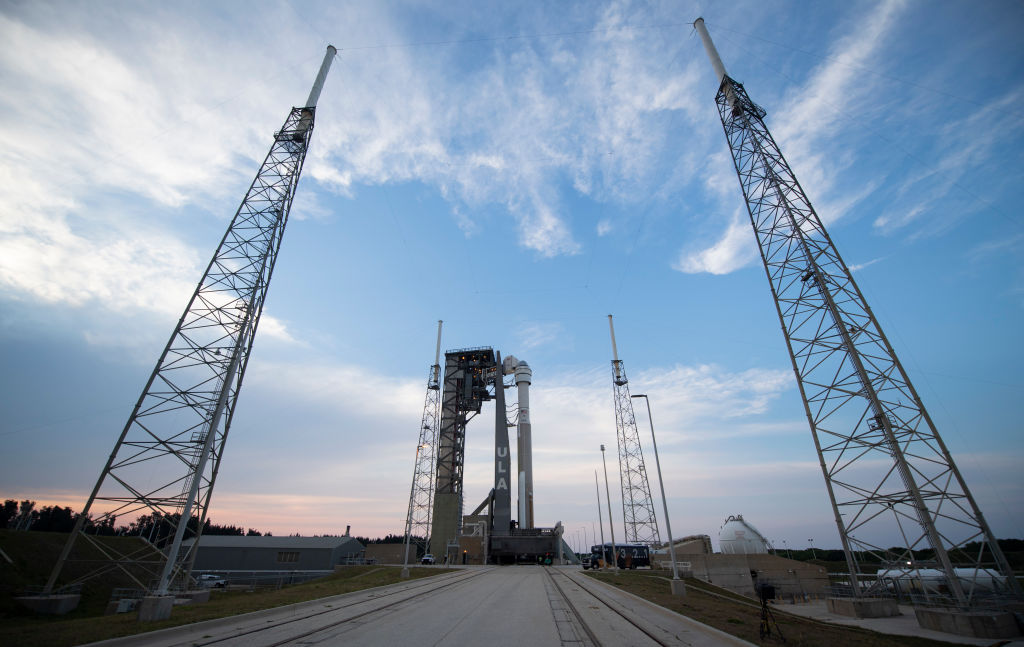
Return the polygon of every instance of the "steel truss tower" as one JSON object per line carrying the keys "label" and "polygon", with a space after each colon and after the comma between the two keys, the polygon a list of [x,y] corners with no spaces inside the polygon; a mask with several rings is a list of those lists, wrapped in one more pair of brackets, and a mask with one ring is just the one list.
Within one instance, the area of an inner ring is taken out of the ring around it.
{"label": "steel truss tower", "polygon": [[114,554],[111,559],[145,589],[161,595],[186,585],[195,551],[179,551],[186,534],[199,538],[202,532],[249,357],[311,135],[317,101],[336,50],[329,46],[305,107],[293,108],[275,136],[272,146],[189,301],[109,457],[45,587],[44,594],[51,593],[77,539],[92,540],[83,530],[84,522],[96,504],[100,520],[150,515],[170,526],[170,534],[156,546],[164,555],[142,561]]}
{"label": "steel truss tower", "polygon": [[441,412],[436,454],[436,474],[430,542],[430,552],[439,559],[448,553],[448,546],[456,541],[462,520],[463,504],[463,478],[466,426],[469,420],[481,411],[483,402],[492,399],[487,387],[500,367],[496,364],[494,351],[490,346],[447,351],[441,400]]}
{"label": "steel truss tower", "polygon": [[608,315],[613,351],[613,390],[619,463],[619,469],[625,532],[625,544],[638,543],[653,546],[661,543],[653,502],[628,385],[623,363],[618,357],[612,320],[612,315]]}
{"label": "steel truss tower", "polygon": [[434,364],[430,367],[415,459],[413,477],[405,528],[405,564],[409,559],[409,547],[412,542],[417,543],[417,549],[427,553],[430,535],[435,477],[435,456],[438,437],[440,416],[440,368],[439,361],[442,321],[439,320]]}
{"label": "steel truss tower", "polygon": [[[858,560],[869,554],[905,578],[921,567],[944,570],[953,603],[965,608],[973,604],[982,592],[975,582],[979,569],[994,568],[1007,578],[1007,586],[1019,595],[1020,588],[991,531],[917,393],[852,276],[764,123],[765,111],[750,100],[742,85],[728,76],[700,18],[695,22],[720,83],[716,101],[787,343],[856,594],[865,592],[857,583]],[[886,548],[899,541],[900,548]]]}

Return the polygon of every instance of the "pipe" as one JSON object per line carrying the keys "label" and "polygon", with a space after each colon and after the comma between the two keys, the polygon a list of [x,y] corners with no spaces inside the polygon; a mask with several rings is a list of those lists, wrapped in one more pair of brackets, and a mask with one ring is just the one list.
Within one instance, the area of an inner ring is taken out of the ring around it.
{"label": "pipe", "polygon": [[[595,481],[595,485],[597,496],[597,506],[599,518],[600,535],[601,555],[601,560],[604,561],[604,539],[603,528],[602,513],[600,503],[599,486],[597,470],[594,470]],[[593,565],[596,571],[597,565]]]}
{"label": "pipe", "polygon": [[435,356],[435,360],[434,365],[439,365],[439,360],[441,344],[441,340],[442,328],[443,320],[438,320],[438,327],[436,347]]}
{"label": "pipe", "polygon": [[324,59],[318,73],[305,104],[304,107],[310,108],[316,106],[324,84],[327,75],[337,51],[332,45],[328,45]]}
{"label": "pipe", "polygon": [[[703,18],[698,18],[694,23],[694,27],[698,32],[702,40],[703,45],[716,75],[717,85],[719,89],[728,77],[723,63],[712,41],[704,23]],[[735,113],[736,109],[736,95],[730,82],[725,91],[727,104]]]}
{"label": "pipe", "polygon": [[709,58],[716,75],[716,79],[719,85],[727,74],[723,63],[713,43],[707,30],[702,17],[698,17],[694,23],[695,28],[701,37],[704,48]]}
{"label": "pipe", "polygon": [[613,324],[612,319],[612,315],[609,313],[608,318],[611,335],[611,340],[613,351],[613,361],[618,362],[618,357]]}

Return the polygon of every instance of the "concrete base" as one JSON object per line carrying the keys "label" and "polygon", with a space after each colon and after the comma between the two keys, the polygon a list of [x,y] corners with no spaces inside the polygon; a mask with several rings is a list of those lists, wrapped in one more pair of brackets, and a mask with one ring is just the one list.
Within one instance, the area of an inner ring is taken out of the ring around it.
{"label": "concrete base", "polygon": [[113,615],[121,613],[127,613],[135,611],[140,600],[136,598],[125,598],[122,599],[110,601],[105,608],[105,615]]}
{"label": "concrete base", "polygon": [[162,620],[170,618],[175,598],[174,596],[145,596],[138,605],[139,613],[139,622],[149,622]]}
{"label": "concrete base", "polygon": [[829,612],[853,618],[875,618],[890,617],[902,615],[899,610],[895,600],[886,598],[827,598],[827,607]]}
{"label": "concrete base", "polygon": [[408,567],[403,567],[400,574],[400,579],[406,579],[410,577],[410,572]]}
{"label": "concrete base", "polygon": [[37,613],[52,615],[63,615],[75,609],[78,605],[80,601],[81,595],[77,594],[64,594],[60,595],[38,596],[27,596],[14,598],[24,606]]}
{"label": "concrete base", "polygon": [[969,612],[931,608],[915,608],[915,614],[919,624],[922,628],[964,636],[995,639],[1017,637],[1020,633],[1014,616],[1012,612],[991,611],[977,611]]}
{"label": "concrete base", "polygon": [[686,595],[686,585],[684,580],[680,579],[676,580],[671,580],[671,592],[673,595],[684,596]]}

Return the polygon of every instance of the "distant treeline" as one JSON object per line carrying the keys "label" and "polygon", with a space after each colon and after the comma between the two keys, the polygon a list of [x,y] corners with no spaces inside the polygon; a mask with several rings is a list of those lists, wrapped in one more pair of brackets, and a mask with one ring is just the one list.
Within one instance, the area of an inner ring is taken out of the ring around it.
{"label": "distant treeline", "polygon": [[[67,533],[72,531],[80,515],[69,507],[49,506],[37,508],[35,501],[6,499],[0,512],[0,528],[30,531],[63,532]],[[88,534],[107,535],[135,535],[144,537],[156,544],[161,543],[174,529],[181,515],[174,514],[163,517],[156,515],[142,515],[129,524],[117,526],[115,517],[107,517],[97,522],[87,515],[83,527]],[[215,524],[208,518],[203,527],[203,534],[211,535],[258,536],[273,536],[270,532],[264,533],[252,528]],[[193,535],[198,526],[198,519],[193,516],[188,525]]]}
{"label": "distant treeline", "polygon": [[[0,512],[0,529],[70,533],[73,529],[80,515],[69,507],[49,506],[38,508],[35,501],[6,499]],[[141,536],[159,546],[170,537],[181,515],[174,514],[163,517],[156,515],[143,515],[127,525],[116,525],[116,518],[108,517],[96,522],[88,514],[83,527],[88,534],[107,535],[130,535]],[[258,530],[231,525],[220,525],[207,518],[203,528],[203,535],[256,536],[273,536],[271,532],[262,532]],[[353,537],[363,545],[374,544],[395,544],[404,542],[404,535],[389,534],[382,538]],[[194,536],[199,520],[194,516],[188,524],[189,534]],[[422,538],[412,536],[411,541],[424,543]],[[338,535],[324,534],[319,536],[329,537]]]}
{"label": "distant treeline", "polygon": [[[839,549],[789,549],[775,546],[773,553],[779,556],[786,557],[801,561],[813,561],[835,563],[845,563],[845,553]],[[1012,568],[1017,569],[1024,568],[1024,539],[997,539],[998,543]],[[962,550],[949,551],[952,562],[970,563],[977,558],[982,547],[981,542],[972,542],[965,545]],[[866,551],[855,553],[855,558],[859,564],[880,564],[881,561],[877,555]],[[913,551],[914,559],[924,561],[934,560],[931,549]],[[994,561],[994,558],[986,548],[981,561]],[[889,549],[892,553],[902,553],[906,549],[899,547],[893,547]]]}
{"label": "distant treeline", "polygon": [[[353,537],[358,541],[364,545],[373,544],[401,544],[405,542],[405,536],[403,535],[388,534],[385,537],[372,539],[359,536]],[[410,541],[414,544],[418,542],[422,544],[424,541],[422,537],[410,536]]]}

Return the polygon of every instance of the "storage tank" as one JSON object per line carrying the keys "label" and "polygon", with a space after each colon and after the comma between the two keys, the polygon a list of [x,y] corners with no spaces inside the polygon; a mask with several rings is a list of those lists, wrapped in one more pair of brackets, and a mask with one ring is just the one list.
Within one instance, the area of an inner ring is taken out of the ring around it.
{"label": "storage tank", "polygon": [[769,552],[770,546],[767,540],[750,523],[745,521],[741,515],[730,515],[726,520],[719,533],[719,541],[721,552],[725,554],[765,554]]}
{"label": "storage tank", "polygon": [[[899,588],[903,593],[925,592],[933,594],[948,594],[948,589],[946,572],[936,569],[908,569],[904,570],[898,569],[878,569],[877,574],[878,582],[890,591]],[[1006,578],[997,571],[989,569],[955,568],[953,572],[967,591],[975,590],[996,591],[1008,590]]]}

